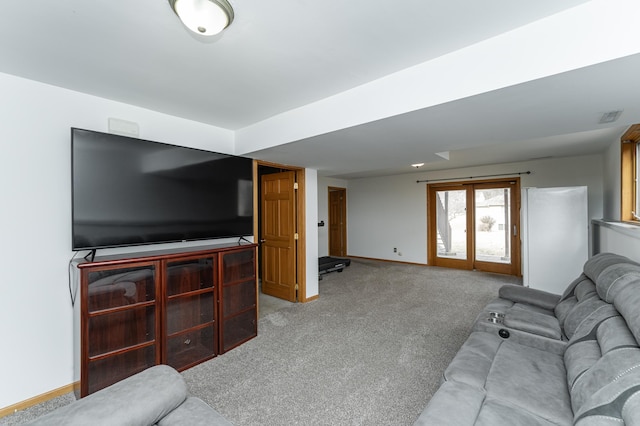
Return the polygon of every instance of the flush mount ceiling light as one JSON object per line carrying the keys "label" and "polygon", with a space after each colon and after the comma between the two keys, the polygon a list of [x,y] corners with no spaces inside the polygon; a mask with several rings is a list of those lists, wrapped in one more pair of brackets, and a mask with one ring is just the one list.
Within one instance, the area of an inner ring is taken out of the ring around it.
{"label": "flush mount ceiling light", "polygon": [[169,0],[171,7],[186,27],[198,34],[208,36],[216,35],[230,25],[234,17],[234,13],[230,4],[225,0]]}
{"label": "flush mount ceiling light", "polygon": [[423,166],[425,164],[423,163],[415,163],[410,165],[415,168],[419,168]]}

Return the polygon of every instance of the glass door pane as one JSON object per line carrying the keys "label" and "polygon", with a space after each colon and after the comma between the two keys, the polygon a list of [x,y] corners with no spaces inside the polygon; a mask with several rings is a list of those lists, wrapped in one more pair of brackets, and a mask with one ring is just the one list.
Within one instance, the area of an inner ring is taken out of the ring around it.
{"label": "glass door pane", "polygon": [[510,264],[512,260],[510,242],[511,219],[510,215],[511,207],[511,199],[510,188],[496,188],[492,189],[475,189],[475,257],[476,261]]}
{"label": "glass door pane", "polygon": [[467,231],[466,190],[445,190],[441,191],[436,191],[436,218],[437,240],[437,257],[467,260]]}

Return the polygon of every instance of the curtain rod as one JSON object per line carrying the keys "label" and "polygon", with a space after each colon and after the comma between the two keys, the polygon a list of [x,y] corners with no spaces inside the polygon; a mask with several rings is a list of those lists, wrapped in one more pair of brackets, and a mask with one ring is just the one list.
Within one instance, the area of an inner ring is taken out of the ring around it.
{"label": "curtain rod", "polygon": [[529,174],[533,173],[530,170],[525,172],[519,172],[499,174],[488,175],[476,176],[463,177],[453,178],[433,179],[429,180],[417,180],[416,183],[436,182],[439,181],[449,181],[467,179],[485,178],[494,177],[508,176]]}

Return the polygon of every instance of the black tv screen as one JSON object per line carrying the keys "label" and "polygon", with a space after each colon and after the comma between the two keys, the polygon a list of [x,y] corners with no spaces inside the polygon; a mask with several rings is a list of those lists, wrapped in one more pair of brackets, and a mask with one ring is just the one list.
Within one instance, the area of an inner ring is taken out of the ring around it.
{"label": "black tv screen", "polygon": [[71,128],[72,159],[72,250],[80,250],[157,243],[246,236],[253,234],[253,171],[252,159],[111,134]]}

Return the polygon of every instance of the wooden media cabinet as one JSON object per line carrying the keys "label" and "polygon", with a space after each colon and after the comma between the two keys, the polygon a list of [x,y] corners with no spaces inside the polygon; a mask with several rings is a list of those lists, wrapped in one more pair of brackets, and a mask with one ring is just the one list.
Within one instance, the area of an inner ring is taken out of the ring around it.
{"label": "wooden media cabinet", "polygon": [[167,364],[179,370],[184,370],[232,349],[257,335],[257,299],[256,244],[226,244],[101,257],[90,261],[79,261],[76,265],[80,271],[80,395],[85,396],[156,364]]}

